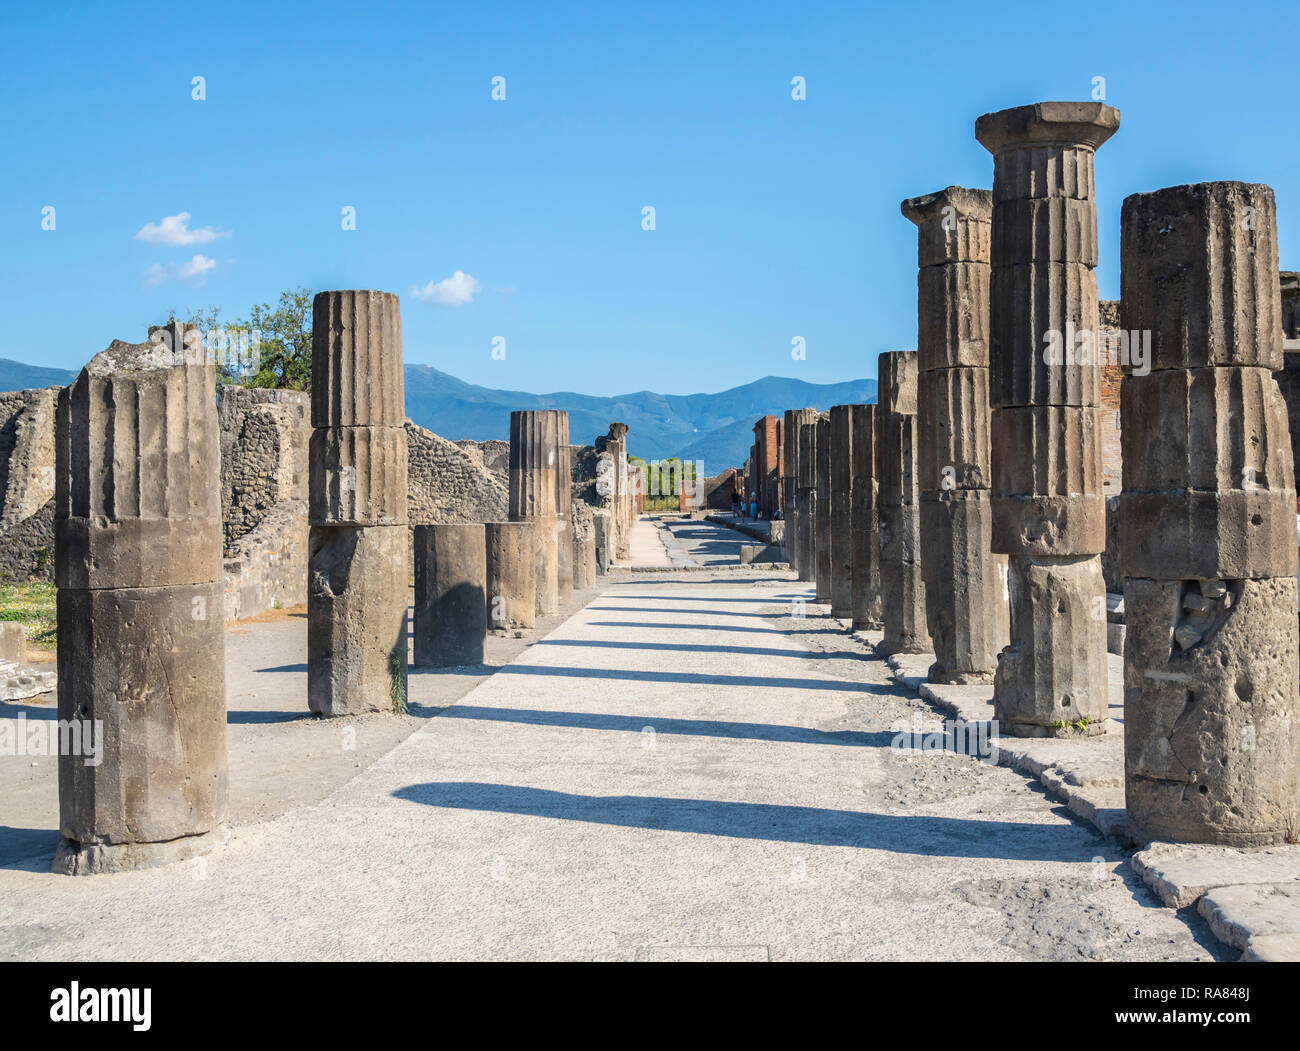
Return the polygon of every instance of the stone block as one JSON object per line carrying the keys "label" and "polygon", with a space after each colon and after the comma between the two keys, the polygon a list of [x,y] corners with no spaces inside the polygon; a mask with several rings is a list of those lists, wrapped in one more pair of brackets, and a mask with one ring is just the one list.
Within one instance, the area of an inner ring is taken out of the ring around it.
{"label": "stone block", "polygon": [[[485,527],[486,590],[489,627],[495,630],[526,629],[535,626],[537,598],[537,542],[534,525],[526,522],[487,523]],[[591,544],[593,561],[595,554],[595,537]]]}
{"label": "stone block", "polygon": [[1300,643],[1295,576],[1253,580],[1151,580],[1126,577],[1125,729],[1129,824],[1139,841],[1164,840],[1259,847],[1284,842],[1300,824]]}
{"label": "stone block", "polygon": [[590,534],[584,535],[574,532],[572,550],[573,558],[573,590],[586,590],[596,585],[595,536]]}
{"label": "stone block", "polygon": [[405,418],[403,357],[399,300],[395,294],[370,290],[342,290],[317,293],[313,302],[311,423],[314,428],[363,427],[403,427]]}
{"label": "stone block", "polygon": [[[58,717],[99,738],[99,765],[87,764],[85,735],[80,755],[61,748],[59,763],[60,828],[65,841],[58,871],[94,872],[176,861],[194,843],[177,842],[209,834],[223,826],[227,804],[226,707],[221,583],[91,590],[59,588]],[[132,853],[133,845],[154,844],[156,849]]]}
{"label": "stone block", "polygon": [[1022,198],[1052,197],[1095,198],[1093,159],[1096,150],[1118,130],[1121,112],[1100,102],[1040,102],[986,114],[976,120],[975,137],[995,158],[994,203]]}
{"label": "stone block", "polygon": [[878,357],[878,413],[883,416],[904,415],[915,415],[917,411],[917,384],[918,360],[916,351],[882,352]]}
{"label": "stone block", "polygon": [[1104,584],[1097,555],[1060,558],[1017,555],[1008,560],[1012,642],[1001,654],[995,676],[995,714],[1002,734],[1020,737],[1087,736],[1104,733],[1108,707],[1105,634],[1106,620]]}
{"label": "stone block", "polygon": [[413,656],[416,666],[440,667],[482,664],[488,623],[488,600],[485,527],[478,523],[419,525],[414,530],[415,565],[414,632]]}
{"label": "stone block", "polygon": [[918,456],[918,418],[914,415],[886,415],[877,413],[877,479],[876,501],[879,507],[892,506],[911,506],[919,501],[920,487]]}
{"label": "stone block", "polygon": [[1275,371],[1283,368],[1283,336],[1278,261],[1276,206],[1273,191],[1265,185],[1236,182],[1212,182],[1172,187],[1126,197],[1122,211],[1122,328],[1151,333],[1151,369],[1156,370],[1224,366],[1253,366]]}
{"label": "stone block", "polygon": [[989,257],[992,195],[988,190],[949,186],[942,191],[902,201],[901,208],[903,215],[918,226],[918,268],[927,268],[971,260],[987,262]]}
{"label": "stone block", "polygon": [[918,485],[921,492],[947,490],[987,490],[991,482],[990,423],[987,368],[963,368],[920,371],[918,378],[918,432],[923,438],[918,444],[919,474]]}
{"label": "stone block", "polygon": [[1018,197],[1003,202],[1000,220],[992,229],[992,257],[1002,261],[1027,260],[1055,263],[1079,263],[1095,269],[1098,261],[1098,237],[1095,202],[1090,198],[1050,196],[1046,197]]}
{"label": "stone block", "polygon": [[55,519],[56,584],[61,588],[100,589],[182,585],[212,582],[222,577],[222,526],[220,518],[130,518],[117,520],[100,516]]}
{"label": "stone block", "polygon": [[312,524],[365,526],[406,524],[408,515],[408,449],[405,429],[401,427],[357,427],[314,429],[310,439],[310,517]]}
{"label": "stone block", "polygon": [[987,368],[989,361],[989,322],[990,270],[986,259],[982,262],[962,262],[924,268],[918,272],[918,367],[920,371],[964,366]]}
{"label": "stone block", "polygon": [[311,526],[309,541],[308,598],[308,700],[311,711],[329,717],[381,711],[405,711],[407,693],[408,583],[411,571],[411,540],[406,526],[347,527],[343,526]]}
{"label": "stone block", "polygon": [[852,405],[837,405],[830,410],[831,471],[830,488],[830,557],[831,567],[830,596],[832,617],[851,618],[853,614],[852,585],[852,486],[853,479],[852,460]]}

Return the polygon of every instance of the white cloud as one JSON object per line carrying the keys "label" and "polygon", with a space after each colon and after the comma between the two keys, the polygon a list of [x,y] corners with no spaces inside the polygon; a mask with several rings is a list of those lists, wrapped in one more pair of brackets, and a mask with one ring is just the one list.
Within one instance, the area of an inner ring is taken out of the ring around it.
{"label": "white cloud", "polygon": [[219,230],[213,227],[203,227],[192,230],[187,227],[192,213],[182,212],[176,215],[164,217],[159,223],[146,223],[134,237],[147,243],[174,246],[196,245],[209,243],[219,238],[232,236],[230,232]]}
{"label": "white cloud", "polygon": [[422,288],[412,287],[412,295],[423,301],[452,306],[462,305],[471,302],[473,298],[481,289],[479,282],[472,276],[458,269],[449,277],[437,282],[431,281]]}
{"label": "white cloud", "polygon": [[197,286],[205,283],[207,275],[218,267],[215,260],[201,254],[195,254],[189,261],[179,264],[170,264],[154,263],[145,270],[143,277],[143,284],[145,288],[155,287],[172,278]]}

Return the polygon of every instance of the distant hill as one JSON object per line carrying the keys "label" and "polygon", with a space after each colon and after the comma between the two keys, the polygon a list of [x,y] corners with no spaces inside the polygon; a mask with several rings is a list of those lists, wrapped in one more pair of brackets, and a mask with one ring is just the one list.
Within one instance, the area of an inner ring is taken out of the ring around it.
{"label": "distant hill", "polygon": [[[405,366],[406,413],[417,424],[449,439],[508,440],[510,411],[518,409],[556,408],[569,411],[571,442],[590,445],[614,420],[629,424],[629,452],[646,459],[679,458],[702,461],[709,475],[744,463],[753,440],[753,425],[763,414],[780,414],[789,408],[812,407],[822,411],[835,404],[875,402],[876,380],[863,379],[834,384],[813,384],[795,379],[769,376],[729,390],[710,394],[668,395],[645,391],[609,397],[563,392],[536,394],[477,386],[423,364]],[[0,359],[0,391],[70,384],[76,373]]]}
{"label": "distant hill", "polygon": [[753,442],[753,424],[764,414],[780,414],[789,408],[811,407],[824,410],[835,404],[875,402],[876,380],[863,379],[834,384],[813,384],[794,379],[770,376],[729,390],[712,394],[668,395],[645,391],[609,397],[563,392],[544,394],[500,390],[472,385],[425,365],[406,365],[406,414],[416,423],[450,439],[509,439],[509,411],[519,409],[555,408],[569,411],[571,442],[585,445],[607,432],[610,421],[629,424],[629,452],[646,459],[662,459],[671,456],[702,460],[709,475],[744,463]]}
{"label": "distant hill", "polygon": [[0,359],[0,391],[9,391],[68,385],[75,379],[77,373],[66,370],[34,366],[7,359]]}

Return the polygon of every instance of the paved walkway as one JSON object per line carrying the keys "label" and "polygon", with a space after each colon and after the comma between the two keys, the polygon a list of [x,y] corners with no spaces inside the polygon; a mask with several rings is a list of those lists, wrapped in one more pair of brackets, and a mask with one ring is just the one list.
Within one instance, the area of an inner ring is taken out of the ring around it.
{"label": "paved walkway", "polygon": [[72,879],[40,871],[47,858],[0,868],[0,958],[189,959],[1185,959],[1210,957],[1214,939],[1154,901],[1117,849],[1009,771],[951,753],[904,752],[890,747],[897,727],[928,714],[825,615],[792,616],[808,589],[779,574],[694,572],[676,580],[648,575],[617,584],[320,803],[236,829],[229,845],[204,862],[115,876]]}

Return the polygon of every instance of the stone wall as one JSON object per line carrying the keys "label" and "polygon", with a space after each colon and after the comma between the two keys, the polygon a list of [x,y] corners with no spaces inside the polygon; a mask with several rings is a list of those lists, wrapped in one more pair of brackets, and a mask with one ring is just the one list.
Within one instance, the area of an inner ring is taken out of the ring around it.
{"label": "stone wall", "polygon": [[236,542],[253,531],[278,504],[307,499],[309,420],[309,397],[305,391],[259,389],[222,385],[219,393],[218,412],[221,431],[221,488],[226,554],[231,556]]}
{"label": "stone wall", "polygon": [[406,425],[409,454],[408,512],[410,525],[504,521],[508,518],[508,490],[504,477],[484,464],[496,462],[494,455],[484,456],[483,445],[494,446],[507,443],[458,443],[447,440],[408,421]]}
{"label": "stone wall", "polygon": [[0,393],[0,578],[10,580],[53,579],[54,409],[59,387]]}

